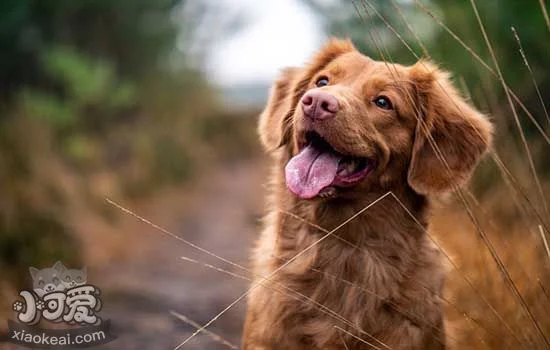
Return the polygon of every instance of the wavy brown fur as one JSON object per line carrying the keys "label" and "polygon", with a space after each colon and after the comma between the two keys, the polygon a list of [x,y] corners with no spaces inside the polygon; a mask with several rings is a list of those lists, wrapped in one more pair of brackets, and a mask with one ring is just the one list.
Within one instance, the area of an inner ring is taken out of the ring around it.
{"label": "wavy brown fur", "polygon": [[[307,67],[286,69],[276,83],[259,124],[260,139],[274,161],[271,175],[268,214],[253,258],[257,276],[267,276],[325,235],[315,224],[329,231],[391,190],[416,218],[417,222],[389,195],[330,236],[302,254],[268,280],[257,279],[262,285],[250,293],[243,342],[245,350],[268,349],[445,349],[444,325],[441,301],[444,273],[439,252],[425,233],[428,226],[430,198],[465,182],[491,141],[491,126],[483,116],[464,101],[448,81],[447,75],[428,62],[420,62],[411,67],[376,62],[358,53],[349,41],[332,40],[321,50]],[[330,76],[331,84],[323,89],[337,97],[341,106],[337,116],[316,126],[315,130],[341,153],[376,159],[377,167],[366,179],[352,188],[334,188],[329,197],[303,201],[292,194],[285,185],[284,166],[298,151],[305,124],[299,103],[301,96],[311,88],[319,74]],[[380,111],[370,101],[382,91],[392,100],[394,111]],[[434,140],[447,163],[441,163],[432,147]],[[314,301],[304,300],[304,295]]]}

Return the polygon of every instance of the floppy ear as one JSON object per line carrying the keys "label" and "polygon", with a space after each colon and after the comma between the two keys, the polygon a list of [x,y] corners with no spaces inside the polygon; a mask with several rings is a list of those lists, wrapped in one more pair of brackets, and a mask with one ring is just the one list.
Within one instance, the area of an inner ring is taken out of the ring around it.
{"label": "floppy ear", "polygon": [[262,144],[267,151],[271,151],[289,142],[291,134],[292,116],[296,107],[301,97],[306,91],[312,77],[337,57],[345,53],[356,51],[350,40],[331,39],[324,46],[313,58],[311,62],[304,68],[287,68],[283,70],[273,86],[266,107],[260,116],[258,130]]}
{"label": "floppy ear", "polygon": [[435,194],[453,190],[457,186],[463,185],[470,177],[478,162],[491,143],[493,129],[492,125],[483,114],[467,103],[450,82],[448,74],[439,70],[436,66],[428,62],[422,61],[411,67],[410,76],[415,85],[420,113],[417,125],[408,174],[409,185],[417,192],[423,194]]}
{"label": "floppy ear", "polygon": [[283,70],[271,89],[270,95],[268,99],[267,105],[261,114],[259,120],[258,130],[261,142],[264,147],[267,151],[271,151],[288,142],[290,137],[289,130],[293,108],[293,94],[296,81],[300,72],[300,68],[287,68]]}

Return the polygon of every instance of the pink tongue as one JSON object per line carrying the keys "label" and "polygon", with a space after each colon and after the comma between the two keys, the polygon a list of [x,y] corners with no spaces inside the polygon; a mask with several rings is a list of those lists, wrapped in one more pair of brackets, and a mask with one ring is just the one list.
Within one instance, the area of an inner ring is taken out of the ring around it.
{"label": "pink tongue", "polygon": [[339,158],[338,155],[330,151],[326,152],[321,151],[310,145],[305,148],[297,155],[292,158],[287,164],[285,168],[285,175],[288,188],[299,197],[305,199],[312,198],[318,195],[321,190],[331,184],[334,180],[337,174]]}

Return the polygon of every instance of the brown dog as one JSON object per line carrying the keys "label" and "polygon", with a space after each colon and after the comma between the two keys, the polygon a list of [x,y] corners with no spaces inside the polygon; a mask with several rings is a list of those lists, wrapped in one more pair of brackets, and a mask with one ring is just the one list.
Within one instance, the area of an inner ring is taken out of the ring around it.
{"label": "brown dog", "polygon": [[[430,200],[433,196],[452,190],[466,182],[491,140],[492,126],[482,114],[466,103],[449,81],[448,75],[429,62],[422,61],[410,67],[374,61],[358,52],[349,41],[332,40],[319,52],[307,67],[286,69],[274,86],[266,108],[260,117],[259,130],[261,141],[273,158],[269,211],[254,257],[257,287],[250,292],[243,341],[243,349],[444,349],[445,343],[441,297],[444,275],[440,254],[426,234]],[[376,203],[332,234],[327,233],[381,197]],[[407,209],[402,207],[390,190]]]}

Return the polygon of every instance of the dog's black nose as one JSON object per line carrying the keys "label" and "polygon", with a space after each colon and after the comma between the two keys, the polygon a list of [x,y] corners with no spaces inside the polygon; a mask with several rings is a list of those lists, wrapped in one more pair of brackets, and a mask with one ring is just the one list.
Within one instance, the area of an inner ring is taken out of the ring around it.
{"label": "dog's black nose", "polygon": [[323,120],[331,118],[335,116],[339,109],[339,104],[337,99],[332,95],[328,93],[323,91],[314,90],[308,92],[302,97],[301,102],[303,111],[306,116],[314,120]]}

